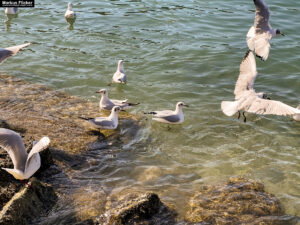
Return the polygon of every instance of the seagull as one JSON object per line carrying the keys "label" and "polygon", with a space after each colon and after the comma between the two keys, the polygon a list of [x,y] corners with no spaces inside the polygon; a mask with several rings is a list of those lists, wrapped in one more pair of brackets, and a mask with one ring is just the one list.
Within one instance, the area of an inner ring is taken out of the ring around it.
{"label": "seagull", "polygon": [[88,120],[88,122],[92,124],[95,128],[102,129],[116,129],[118,125],[118,114],[121,109],[120,107],[116,106],[114,106],[111,111],[110,115],[107,117],[86,118],[80,117],[81,119]]}
{"label": "seagull", "polygon": [[258,114],[270,114],[286,116],[293,115],[300,113],[300,110],[287,105],[281,102],[268,99],[267,95],[263,92],[256,93],[254,89],[254,82],[257,75],[255,58],[253,53],[249,50],[246,54],[240,66],[240,73],[237,81],[234,92],[235,96],[235,101],[222,101],[221,108],[224,114],[228,116],[232,116],[237,112],[239,112],[238,120],[240,117],[240,111],[243,110],[244,122],[246,122],[246,118],[244,113],[247,112]]}
{"label": "seagull", "polygon": [[41,163],[39,152],[47,148],[51,140],[47,137],[43,137],[40,141],[35,144],[29,154],[27,154],[24,144],[20,135],[17,133],[11,130],[3,128],[0,128],[0,147],[4,148],[8,153],[14,165],[14,169],[2,168],[12,175],[13,175],[15,179],[22,180],[26,180],[30,178],[40,167]]}
{"label": "seagull", "polygon": [[[297,121],[300,121],[300,114],[297,114],[293,116],[293,119]],[[296,108],[300,110],[300,105]]]}
{"label": "seagull", "polygon": [[64,16],[66,17],[64,18],[76,18],[76,14],[72,9],[72,3],[70,2],[69,1],[67,9]]}
{"label": "seagull", "polygon": [[19,45],[6,48],[0,48],[0,64],[5,61],[8,57],[16,55],[20,50],[30,45],[31,45],[31,43],[27,43],[25,44]]}
{"label": "seagull", "polygon": [[279,34],[283,36],[285,35],[278,29],[272,29],[269,23],[270,12],[269,11],[268,7],[265,3],[264,0],[254,0],[254,3],[256,8],[256,12],[254,24],[249,30],[247,34],[247,38],[246,38],[249,49],[256,52],[255,53],[256,55],[263,60],[267,60],[267,59],[269,55],[270,46],[269,41],[275,36]]}
{"label": "seagull", "polygon": [[112,82],[117,83],[126,83],[126,75],[124,71],[123,62],[124,62],[123,60],[119,60],[118,62],[118,66],[116,71],[113,76],[112,81]]}
{"label": "seagull", "polygon": [[108,91],[105,89],[101,89],[95,92],[97,93],[101,93],[102,96],[101,97],[99,104],[100,109],[109,110],[111,110],[114,106],[118,106],[122,109],[120,110],[124,110],[132,106],[138,105],[140,103],[128,103],[128,99],[122,100],[109,99],[108,96]]}
{"label": "seagull", "polygon": [[18,8],[16,7],[7,7],[5,10],[5,14],[17,14],[18,12]]}
{"label": "seagull", "polygon": [[182,109],[183,106],[188,107],[190,107],[182,102],[178,102],[176,105],[176,107],[175,111],[170,110],[156,111],[145,113],[146,114],[150,114],[154,115],[154,118],[151,119],[159,122],[171,124],[179,124],[184,122],[184,115]]}

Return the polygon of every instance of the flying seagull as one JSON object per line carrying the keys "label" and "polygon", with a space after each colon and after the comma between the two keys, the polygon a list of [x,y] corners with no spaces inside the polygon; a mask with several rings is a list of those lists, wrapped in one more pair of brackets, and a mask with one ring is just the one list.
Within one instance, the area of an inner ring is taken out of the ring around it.
{"label": "flying seagull", "polygon": [[69,2],[67,8],[67,9],[64,16],[66,17],[64,18],[75,18],[76,17],[76,13],[75,13],[72,8],[72,4],[73,3]]}
{"label": "flying seagull", "polygon": [[176,107],[175,111],[170,110],[156,111],[145,113],[146,114],[152,114],[154,117],[151,119],[159,122],[171,124],[179,124],[184,122],[184,115],[182,109],[183,106],[189,107],[188,106],[182,102],[178,102],[176,105]]}
{"label": "flying seagull", "polygon": [[27,154],[24,144],[20,135],[17,133],[11,130],[3,128],[0,128],[0,146],[7,151],[9,155],[12,160],[14,167],[14,169],[2,168],[12,175],[13,175],[15,179],[22,180],[26,180],[30,178],[40,167],[41,163],[39,152],[47,148],[51,140],[47,137],[44,137],[38,142],[34,145],[29,154]]}
{"label": "flying seagull", "polygon": [[286,116],[292,116],[296,114],[300,113],[300,110],[293,107],[287,105],[279,101],[270,100],[264,92],[256,93],[254,89],[254,85],[255,79],[257,75],[255,58],[253,53],[249,50],[246,54],[240,66],[240,72],[235,88],[234,92],[235,96],[235,101],[222,101],[221,108],[224,114],[228,116],[231,116],[238,112],[239,112],[238,119],[240,116],[240,111],[244,111],[243,114],[244,118],[244,122],[246,122],[246,118],[244,112],[248,112],[258,114],[270,114]]}
{"label": "flying seagull", "polygon": [[256,8],[256,12],[254,24],[249,30],[247,34],[247,38],[246,38],[248,46],[250,50],[255,51],[255,54],[259,57],[264,60],[268,60],[267,59],[269,55],[270,45],[269,41],[275,36],[279,34],[284,35],[279,29],[272,29],[269,23],[270,13],[268,7],[265,3],[264,0],[254,0],[254,3]]}
{"label": "flying seagull", "polygon": [[18,8],[16,7],[7,7],[5,10],[5,14],[17,14],[18,12]]}
{"label": "flying seagull", "polygon": [[124,61],[123,60],[119,60],[118,62],[118,66],[116,71],[113,76],[112,81],[114,83],[126,83],[126,75],[124,70],[123,63]]}
{"label": "flying seagull", "polygon": [[82,119],[89,120],[87,121],[95,127],[95,128],[102,129],[116,129],[118,125],[118,114],[121,109],[117,106],[114,106],[111,111],[110,115],[107,117],[86,118],[80,117]]}
{"label": "flying seagull", "polygon": [[114,106],[118,106],[122,109],[120,110],[124,110],[132,106],[138,105],[140,103],[128,103],[128,99],[122,100],[109,99],[108,95],[108,91],[105,89],[101,89],[95,92],[97,93],[101,93],[101,98],[99,104],[100,109],[109,110],[111,110]]}
{"label": "flying seagull", "polygon": [[0,64],[4,62],[5,60],[11,56],[13,56],[17,54],[20,50],[30,45],[31,45],[31,43],[27,43],[25,44],[19,45],[6,48],[0,48]]}

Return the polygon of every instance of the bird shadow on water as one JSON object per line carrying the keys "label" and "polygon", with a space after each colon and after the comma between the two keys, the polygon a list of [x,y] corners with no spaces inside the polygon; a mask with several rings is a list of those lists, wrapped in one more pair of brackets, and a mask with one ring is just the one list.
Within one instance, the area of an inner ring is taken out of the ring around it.
{"label": "bird shadow on water", "polygon": [[18,18],[18,14],[7,14],[6,17],[7,15],[7,20],[5,21],[6,31],[9,31],[11,27],[11,23],[14,18]]}
{"label": "bird shadow on water", "polygon": [[68,30],[73,30],[74,29],[74,25],[76,18],[66,18],[66,22],[67,22],[69,26],[68,25]]}

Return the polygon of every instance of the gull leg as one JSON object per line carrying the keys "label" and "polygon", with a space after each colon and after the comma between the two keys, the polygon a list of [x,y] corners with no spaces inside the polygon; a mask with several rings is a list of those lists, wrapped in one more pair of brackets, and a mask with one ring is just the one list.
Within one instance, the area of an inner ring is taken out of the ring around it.
{"label": "gull leg", "polygon": [[238,113],[238,119],[240,119],[240,111],[238,111],[239,115]]}
{"label": "gull leg", "polygon": [[246,122],[246,117],[244,113],[246,112],[243,112],[244,122],[245,124]]}
{"label": "gull leg", "polygon": [[168,124],[168,131],[172,129],[171,128]]}

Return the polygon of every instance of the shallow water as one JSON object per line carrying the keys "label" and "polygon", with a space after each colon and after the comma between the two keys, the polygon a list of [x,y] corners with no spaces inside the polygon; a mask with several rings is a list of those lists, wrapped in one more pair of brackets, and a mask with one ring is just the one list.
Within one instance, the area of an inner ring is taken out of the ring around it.
{"label": "shallow water", "polygon": [[[96,192],[100,185],[106,193],[120,192],[124,189],[140,189],[156,191],[164,201],[175,206],[182,218],[186,210],[187,198],[203,184],[217,183],[233,175],[239,175],[259,180],[264,183],[268,191],[275,194],[282,202],[287,213],[300,216],[300,168],[299,147],[300,123],[284,117],[248,115],[248,122],[244,123],[235,117],[227,117],[220,111],[220,101],[233,99],[233,88],[238,75],[239,65],[247,49],[245,36],[254,19],[254,7],[252,1],[244,2],[236,1],[144,1],[138,0],[124,1],[73,1],[78,16],[71,31],[63,17],[67,3],[55,0],[47,3],[37,2],[34,9],[22,9],[18,17],[8,21],[4,14],[0,16],[2,34],[0,38],[1,48],[29,41],[34,44],[19,55],[7,61],[1,65],[0,71],[30,81],[42,83],[59,90],[97,102],[99,98],[94,92],[103,87],[108,88],[111,98],[126,98],[134,102],[142,102],[139,106],[129,111],[134,114],[142,114],[143,111],[175,107],[176,102],[183,101],[191,106],[184,110],[185,120],[184,125],[174,126],[169,131],[167,126],[146,120],[140,130],[120,149],[111,149],[112,154],[108,156],[101,151],[91,152],[88,156],[92,162],[77,171],[72,171],[72,178],[79,189],[86,186],[87,192]],[[256,81],[256,90],[270,93],[272,99],[282,101],[293,106],[299,105],[299,60],[300,30],[299,15],[300,7],[297,0],[284,1],[268,0],[271,12],[272,26],[280,28],[287,36],[272,39],[272,48],[267,62],[257,61],[259,75]],[[125,68],[128,78],[128,84],[124,86],[107,86],[116,68],[117,59],[125,58]],[[121,135],[126,132],[126,125],[120,128]]]}

